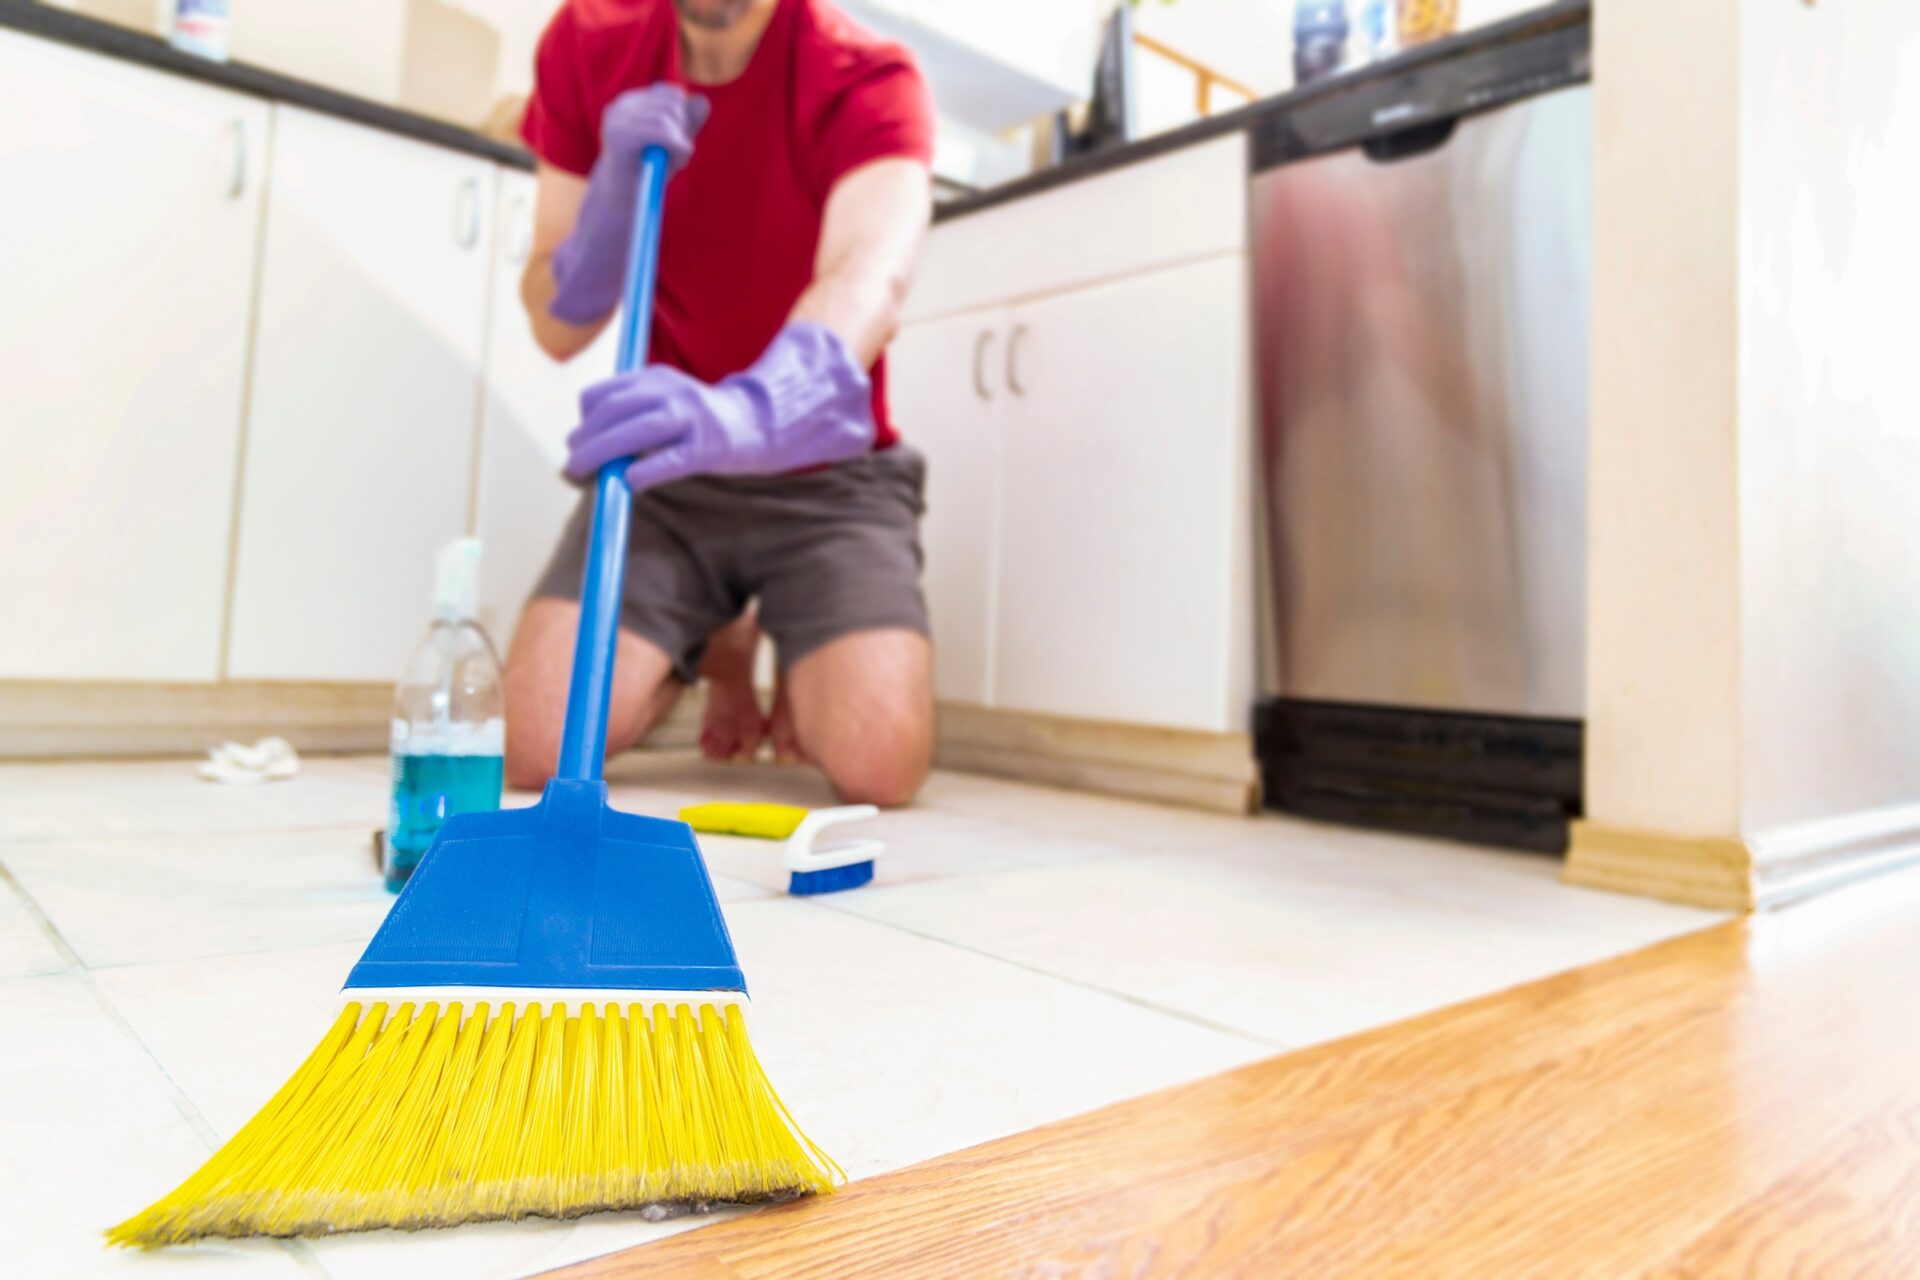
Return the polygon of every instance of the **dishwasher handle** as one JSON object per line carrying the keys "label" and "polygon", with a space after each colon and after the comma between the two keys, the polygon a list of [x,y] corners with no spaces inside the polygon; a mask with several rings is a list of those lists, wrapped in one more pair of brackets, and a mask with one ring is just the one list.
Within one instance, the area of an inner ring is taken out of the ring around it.
{"label": "dishwasher handle", "polygon": [[1362,144],[1362,149],[1368,158],[1376,163],[1387,164],[1428,154],[1441,148],[1451,139],[1459,120],[1459,116],[1450,116],[1439,119],[1425,121],[1393,132],[1367,138]]}

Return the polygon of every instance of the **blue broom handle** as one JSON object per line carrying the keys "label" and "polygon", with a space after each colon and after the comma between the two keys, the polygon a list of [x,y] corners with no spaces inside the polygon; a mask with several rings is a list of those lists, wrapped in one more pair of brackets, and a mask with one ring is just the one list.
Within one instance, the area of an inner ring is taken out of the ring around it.
{"label": "blue broom handle", "polygon": [[[596,781],[602,775],[608,725],[616,640],[621,608],[632,496],[623,476],[631,458],[609,462],[599,471],[569,695],[556,777]],[[664,195],[668,174],[668,155],[662,147],[648,147],[642,155],[636,196],[637,208],[620,313],[617,371],[624,374],[642,365],[647,351],[653,312]]]}

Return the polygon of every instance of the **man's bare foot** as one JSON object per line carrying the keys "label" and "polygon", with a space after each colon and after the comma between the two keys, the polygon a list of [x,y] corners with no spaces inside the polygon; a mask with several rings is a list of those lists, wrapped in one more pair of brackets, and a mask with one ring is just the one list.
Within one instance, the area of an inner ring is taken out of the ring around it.
{"label": "man's bare foot", "polygon": [[722,762],[750,762],[755,758],[766,734],[766,723],[750,681],[725,681],[709,678],[706,682],[707,694],[700,740],[701,751],[707,759]]}
{"label": "man's bare foot", "polygon": [[722,762],[747,762],[754,759],[769,730],[753,686],[753,658],[759,636],[756,619],[750,611],[711,637],[700,670],[707,692],[700,742],[701,751],[707,759]]}
{"label": "man's bare foot", "polygon": [[777,679],[773,707],[769,717],[767,729],[777,763],[790,765],[807,762],[799,743],[790,706],[784,674]]}

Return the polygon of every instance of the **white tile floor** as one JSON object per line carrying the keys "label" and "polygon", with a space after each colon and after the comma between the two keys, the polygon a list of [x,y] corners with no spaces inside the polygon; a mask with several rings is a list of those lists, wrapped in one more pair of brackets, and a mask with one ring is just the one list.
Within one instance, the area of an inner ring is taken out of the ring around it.
{"label": "white tile floor", "polygon": [[[1711,923],[1705,913],[1562,887],[1552,860],[1339,830],[1272,817],[1244,821],[941,773],[918,806],[873,824],[889,845],[873,886],[823,899],[789,899],[771,844],[713,838],[706,849],[755,1000],[755,1045],[797,1115],[858,1178],[1278,1052],[1489,992]],[[611,1215],[570,1223],[496,1224],[414,1235],[382,1233],[295,1244],[256,1242],[135,1256],[103,1250],[97,1232],[169,1188],[251,1113],[310,1049],[331,1016],[333,993],[390,902],[372,869],[367,838],[385,812],[385,761],[316,759],[292,782],[249,788],[210,787],[181,762],[0,766],[0,1144],[8,1172],[0,1219],[10,1275],[519,1276],[696,1226]],[[717,767],[674,756],[630,756],[615,770],[617,806],[659,815],[696,800],[732,798],[828,804],[819,780],[804,772]]]}

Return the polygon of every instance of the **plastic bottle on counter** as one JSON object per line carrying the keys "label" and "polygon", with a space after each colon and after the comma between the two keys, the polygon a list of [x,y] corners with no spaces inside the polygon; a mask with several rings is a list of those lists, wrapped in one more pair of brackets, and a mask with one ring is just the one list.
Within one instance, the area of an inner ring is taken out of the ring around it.
{"label": "plastic bottle on counter", "polygon": [[229,0],[175,0],[170,42],[177,49],[216,61],[227,61],[229,54]]}
{"label": "plastic bottle on counter", "polygon": [[476,620],[480,543],[465,537],[446,546],[437,560],[434,622],[409,659],[396,691],[391,740],[393,794],[385,843],[384,870],[387,888],[398,893],[450,815],[499,809],[503,779],[504,733],[504,685],[500,663],[492,643]]}
{"label": "plastic bottle on counter", "polygon": [[1351,30],[1346,0],[1295,0],[1294,27],[1294,66],[1295,84],[1303,86],[1339,73],[1346,61],[1346,45]]}
{"label": "plastic bottle on counter", "polygon": [[1390,56],[1397,51],[1397,0],[1363,0],[1360,18],[1360,25],[1368,61],[1377,61]]}
{"label": "plastic bottle on counter", "polygon": [[1459,26],[1459,0],[1398,0],[1397,40],[1400,46],[1407,47],[1454,34]]}

